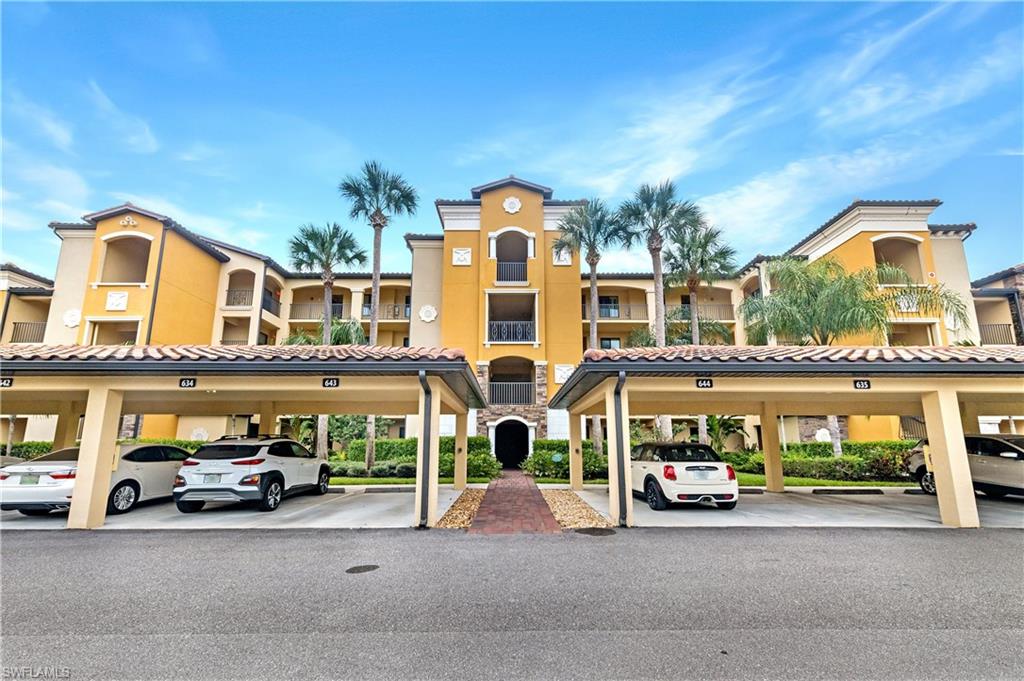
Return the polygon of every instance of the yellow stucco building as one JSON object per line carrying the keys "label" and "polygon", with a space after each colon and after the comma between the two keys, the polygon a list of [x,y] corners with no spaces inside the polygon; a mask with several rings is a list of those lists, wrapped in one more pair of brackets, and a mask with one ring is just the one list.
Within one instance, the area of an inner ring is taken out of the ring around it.
{"label": "yellow stucco building", "polygon": [[[555,199],[553,190],[512,176],[470,189],[469,198],[435,201],[441,231],[406,235],[412,271],[382,274],[379,344],[462,348],[485,390],[490,406],[470,413],[469,432],[490,435],[499,459],[521,457],[536,437],[568,438],[570,421],[566,411],[549,409],[548,401],[581,360],[588,334],[589,286],[578,256],[554,251],[560,219],[580,201]],[[7,264],[0,271],[3,312],[0,342],[39,342],[49,344],[278,344],[297,329],[315,330],[322,314],[323,288],[318,275],[293,272],[271,258],[241,246],[197,235],[167,216],[128,204],[83,216],[81,223],[51,223],[62,247],[53,281]],[[894,317],[890,345],[1021,344],[1020,295],[1024,280],[1012,267],[1003,278],[970,282],[963,245],[975,226],[928,224],[939,200],[920,201],[855,201],[785,253],[808,258],[834,257],[853,270],[883,262],[899,264],[920,284],[944,283],[969,301],[969,324],[959,327],[908,308]],[[625,347],[631,332],[648,327],[654,318],[654,281],[649,272],[599,274],[598,334],[602,348]],[[758,256],[740,268],[733,278],[700,287],[700,316],[724,323],[738,346],[748,344],[737,308],[747,296],[772,294],[765,272],[770,257]],[[211,416],[151,414],[125,420],[124,434],[199,439],[266,428],[257,415]],[[358,319],[368,327],[371,281],[369,272],[337,273],[331,299],[333,316]],[[884,415],[843,418],[843,426],[852,439],[896,438],[914,424]],[[824,418],[802,413],[781,418],[783,443],[819,437]],[[44,440],[52,437],[52,418],[19,419],[15,438]],[[668,309],[689,305],[686,288],[669,288],[665,294]],[[394,414],[393,436],[404,435],[415,417]],[[757,416],[748,419],[748,438],[757,438]],[[441,433],[450,434],[455,426],[442,418]],[[993,427],[1014,429],[1018,424],[1005,419]]]}

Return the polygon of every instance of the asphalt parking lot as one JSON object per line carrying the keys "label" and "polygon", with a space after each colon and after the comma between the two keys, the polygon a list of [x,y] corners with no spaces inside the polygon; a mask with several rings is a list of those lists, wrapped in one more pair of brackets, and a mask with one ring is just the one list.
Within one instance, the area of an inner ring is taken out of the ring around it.
{"label": "asphalt parking lot", "polygon": [[[921,494],[905,494],[901,488],[886,488],[883,494],[858,495],[848,494],[812,494],[810,488],[791,488],[784,494],[741,494],[736,509],[727,511],[708,506],[675,506],[664,511],[654,511],[640,498],[634,498],[634,524],[638,527],[862,527],[929,528],[942,527],[935,497]],[[977,502],[982,527],[1024,529],[1024,498],[989,499],[979,495]],[[608,515],[607,490],[589,485],[581,494],[582,498],[601,513]]]}
{"label": "asphalt parking lot", "polygon": [[[206,529],[275,529],[315,528],[334,529],[398,528],[413,526],[414,518],[414,493],[402,488],[383,488],[379,491],[365,491],[361,488],[347,488],[345,493],[332,493],[322,496],[304,494],[287,497],[275,512],[260,512],[249,504],[210,503],[199,513],[181,514],[169,499],[142,503],[128,514],[108,516],[102,530]],[[64,529],[68,512],[54,512],[44,517],[27,517],[15,511],[0,512],[0,530]],[[449,485],[441,485],[438,494],[438,513],[442,516],[460,494]]]}

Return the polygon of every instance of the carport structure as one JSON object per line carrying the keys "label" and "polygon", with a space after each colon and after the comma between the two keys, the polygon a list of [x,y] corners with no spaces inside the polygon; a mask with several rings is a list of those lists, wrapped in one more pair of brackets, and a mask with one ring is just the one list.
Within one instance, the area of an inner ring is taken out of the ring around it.
{"label": "carport structure", "polygon": [[630,414],[760,414],[767,491],[783,492],[783,467],[778,429],[771,427],[781,414],[900,415],[924,417],[931,450],[931,465],[935,476],[940,515],[943,524],[956,527],[980,526],[963,433],[978,431],[978,415],[1024,413],[1024,348],[940,347],[793,347],[678,346],[674,347],[586,351],[584,360],[553,398],[550,407],[570,410],[570,486],[582,490],[581,415],[605,414],[607,425],[610,517],[624,527],[633,525],[629,429]]}
{"label": "carport structure", "polygon": [[77,472],[67,527],[89,529],[103,525],[121,413],[199,415],[260,414],[262,424],[275,423],[282,414],[419,414],[415,510],[409,525],[433,527],[437,519],[437,503],[440,414],[456,415],[455,488],[466,485],[468,409],[486,406],[481,389],[461,350],[355,346],[78,346],[2,345],[0,349],[3,412],[23,414],[56,414],[58,419],[54,448],[74,446],[79,421],[84,414]]}

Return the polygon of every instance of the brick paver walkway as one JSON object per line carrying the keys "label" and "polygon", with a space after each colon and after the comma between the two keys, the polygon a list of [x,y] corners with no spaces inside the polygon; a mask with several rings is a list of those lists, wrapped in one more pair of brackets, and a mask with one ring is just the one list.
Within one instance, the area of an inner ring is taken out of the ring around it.
{"label": "brick paver walkway", "polygon": [[548,533],[560,533],[561,529],[532,478],[516,470],[505,470],[502,478],[493,481],[489,484],[483,500],[469,530],[470,533],[487,534]]}

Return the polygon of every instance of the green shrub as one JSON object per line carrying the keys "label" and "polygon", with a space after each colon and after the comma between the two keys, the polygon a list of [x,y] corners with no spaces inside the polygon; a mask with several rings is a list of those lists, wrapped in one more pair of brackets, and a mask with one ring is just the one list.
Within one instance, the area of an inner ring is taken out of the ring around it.
{"label": "green shrub", "polygon": [[[543,450],[550,450],[567,455],[569,452],[569,441],[565,439],[536,439],[533,444],[534,450],[542,449]],[[593,443],[589,440],[582,440],[582,449],[585,455],[588,451],[593,453]]]}
{"label": "green shrub", "polygon": [[[501,465],[494,456],[489,453],[489,446],[487,451],[470,451],[467,455],[467,477],[485,477],[493,479],[500,475]],[[439,460],[439,477],[454,477],[454,452],[441,452]]]}
{"label": "green shrub", "polygon": [[[405,438],[395,439],[381,438],[376,441],[376,461],[392,460],[397,461],[415,461],[417,454],[417,438]],[[352,461],[365,461],[366,442],[363,438],[350,441],[347,453],[348,459]],[[469,453],[482,452],[490,453],[490,440],[485,436],[473,436],[467,438],[467,445]],[[439,449],[441,453],[454,454],[455,444],[455,436],[441,436],[439,440]]]}
{"label": "green shrub", "polygon": [[380,463],[372,466],[370,470],[370,477],[387,477],[391,476],[393,469],[385,463]]}
{"label": "green shrub", "polygon": [[[527,473],[536,477],[568,478],[570,474],[568,446],[562,448],[557,446],[554,448],[538,447],[537,442],[549,443],[561,441],[535,441],[533,453],[521,464],[521,468]],[[583,473],[584,479],[602,478],[607,476],[607,459],[594,453],[593,448],[583,445]]]}
{"label": "green shrub", "polygon": [[751,453],[747,452],[724,452],[720,454],[721,460],[732,465],[737,470],[743,470],[743,468],[747,463]]}
{"label": "green shrub", "polygon": [[[896,453],[906,456],[910,449],[916,444],[916,440],[850,441],[846,440],[842,442],[843,454],[865,458],[870,454],[879,452]],[[804,442],[789,444],[785,453],[792,455],[801,455],[809,457],[833,457],[831,442]]]}
{"label": "green shrub", "polygon": [[[52,441],[26,441],[22,442],[12,443],[10,455],[25,459],[33,458],[53,451],[53,445]],[[6,454],[6,448],[0,448],[0,453]]]}
{"label": "green shrub", "polygon": [[414,462],[399,462],[395,468],[395,477],[404,478],[408,478],[415,477],[417,468]]}
{"label": "green shrub", "polygon": [[193,452],[203,445],[208,444],[207,440],[193,440],[170,438],[136,438],[132,439],[128,439],[118,440],[122,444],[134,444],[138,443],[155,444],[162,444],[179,447],[188,451]]}

